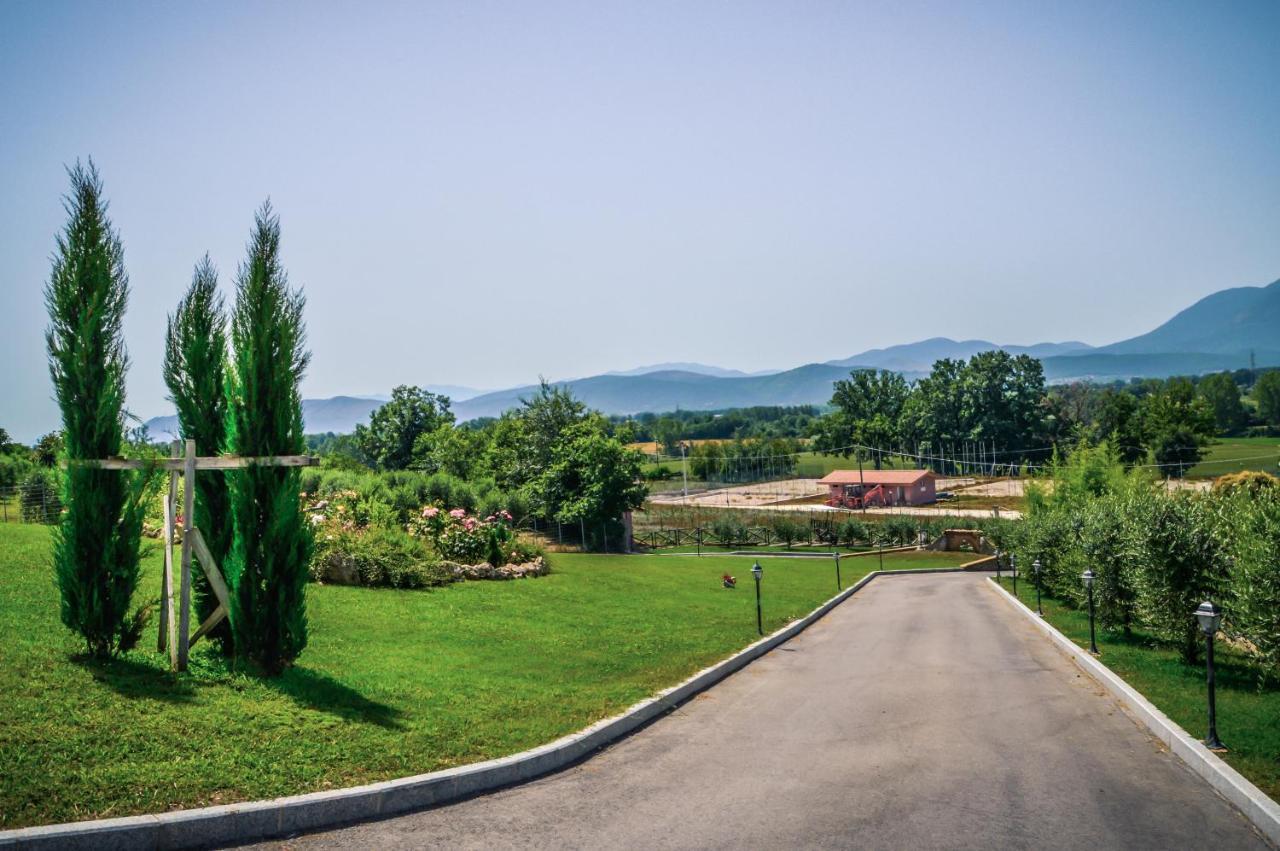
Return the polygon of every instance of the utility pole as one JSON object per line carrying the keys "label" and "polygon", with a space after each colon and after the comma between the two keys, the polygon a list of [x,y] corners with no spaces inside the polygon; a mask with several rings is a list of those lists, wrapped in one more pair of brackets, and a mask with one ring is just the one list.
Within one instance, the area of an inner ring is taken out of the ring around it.
{"label": "utility pole", "polygon": [[681,441],[680,446],[681,450],[682,466],[683,490],[683,499],[684,503],[687,503],[688,494],[687,490],[687,466],[685,446],[684,441]]}

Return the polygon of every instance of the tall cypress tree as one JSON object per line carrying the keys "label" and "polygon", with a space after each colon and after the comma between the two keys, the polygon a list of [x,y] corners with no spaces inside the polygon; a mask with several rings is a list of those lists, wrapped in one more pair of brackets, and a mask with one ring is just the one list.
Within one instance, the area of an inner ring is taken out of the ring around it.
{"label": "tall cypress tree", "polygon": [[128,617],[128,607],[139,577],[139,551],[144,505],[142,490],[145,475],[85,467],[74,462],[120,455],[123,442],[125,382],[128,362],[121,328],[129,294],[121,241],[110,223],[98,172],[91,159],[86,168],[78,163],[69,171],[71,191],[64,201],[69,223],[57,238],[52,270],[44,295],[51,320],[46,335],[52,381],[61,410],[68,467],[65,478],[64,511],[55,535],[53,557],[63,623],[83,637],[90,653],[102,659],[127,650],[140,638],[141,616]]}
{"label": "tall cypress tree", "polygon": [[[228,444],[233,453],[243,456],[299,454],[305,449],[299,383],[308,362],[303,319],[304,297],[290,288],[279,258],[280,227],[268,201],[257,214],[246,261],[239,267],[231,328],[233,352],[229,377]],[[237,655],[252,661],[268,674],[277,675],[301,653],[306,643],[305,587],[313,542],[301,508],[298,468],[256,467],[230,473],[234,538],[228,573],[232,588],[231,618]]]}
{"label": "tall cypress tree", "polygon": [[[191,284],[175,313],[168,318],[163,373],[177,411],[180,433],[183,438],[194,439],[199,451],[205,454],[219,454],[226,449],[227,414],[226,389],[227,358],[226,317],[223,299],[217,291],[217,272],[207,254],[195,267]],[[233,530],[228,483],[223,473],[206,472],[196,476],[195,525],[201,532],[215,560],[223,570],[232,547]],[[192,574],[197,611],[201,621],[207,618],[219,604],[203,571],[196,569]],[[230,622],[223,619],[209,635],[228,656],[233,650]]]}

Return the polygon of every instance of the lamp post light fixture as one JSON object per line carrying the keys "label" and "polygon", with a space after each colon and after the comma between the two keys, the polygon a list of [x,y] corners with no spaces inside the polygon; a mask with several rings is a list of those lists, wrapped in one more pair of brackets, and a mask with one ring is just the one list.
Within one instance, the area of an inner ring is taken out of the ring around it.
{"label": "lamp post light fixture", "polygon": [[1033,568],[1034,584],[1036,589],[1037,609],[1037,614],[1043,618],[1043,614],[1041,600],[1041,575],[1042,565],[1040,559],[1038,558],[1033,561],[1032,570]]}
{"label": "lamp post light fixture", "polygon": [[996,577],[998,585],[1001,579],[1001,558],[1002,556],[1000,548],[996,548],[995,553]]}
{"label": "lamp post light fixture", "polygon": [[1095,616],[1094,595],[1093,588],[1095,579],[1095,575],[1092,569],[1086,569],[1081,576],[1083,582],[1087,590],[1089,615],[1090,637],[1090,653],[1094,655],[1100,655],[1096,645],[1095,634]]}
{"label": "lamp post light fixture", "polygon": [[1016,554],[1012,554],[1010,557],[1010,562],[1013,585],[1013,594],[1016,598],[1018,595],[1017,585],[1018,575]]}
{"label": "lamp post light fixture", "polygon": [[1206,746],[1215,751],[1223,751],[1227,750],[1219,738],[1216,727],[1216,705],[1214,659],[1214,640],[1221,622],[1221,609],[1210,601],[1205,601],[1195,610],[1194,614],[1205,636],[1208,701],[1208,735],[1204,742]]}
{"label": "lamp post light fixture", "polygon": [[838,591],[842,589],[842,585],[840,569],[840,552],[837,550],[834,554],[835,567]]}
{"label": "lamp post light fixture", "polygon": [[763,572],[763,569],[757,560],[751,569],[755,581],[757,612],[757,620],[758,632],[762,637],[763,633],[760,588],[760,584]]}

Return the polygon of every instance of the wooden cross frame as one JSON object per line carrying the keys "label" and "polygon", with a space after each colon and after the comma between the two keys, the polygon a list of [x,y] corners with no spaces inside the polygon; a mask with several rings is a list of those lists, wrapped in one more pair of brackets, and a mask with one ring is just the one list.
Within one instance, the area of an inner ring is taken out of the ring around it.
{"label": "wooden cross frame", "polygon": [[[190,646],[208,633],[230,614],[229,592],[223,576],[199,530],[194,524],[194,483],[196,470],[232,470],[253,467],[300,467],[318,465],[317,457],[303,455],[252,457],[222,456],[197,457],[195,440],[185,440],[185,454],[182,441],[173,441],[171,457],[158,464],[170,474],[164,504],[164,565],[161,586],[161,609],[158,642],[159,652],[168,651],[174,671],[186,671]],[[191,564],[193,555],[200,564],[220,605],[190,634],[191,585]],[[180,474],[184,478],[183,530],[177,604],[175,609],[173,578],[173,541],[176,516],[177,482]],[[103,469],[136,470],[156,467],[156,462],[137,459],[113,458],[93,461],[76,461],[71,463]]]}

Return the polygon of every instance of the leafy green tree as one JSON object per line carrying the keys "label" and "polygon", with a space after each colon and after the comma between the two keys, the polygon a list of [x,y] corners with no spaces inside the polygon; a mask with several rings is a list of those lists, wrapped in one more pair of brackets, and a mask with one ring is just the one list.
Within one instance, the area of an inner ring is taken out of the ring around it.
{"label": "leafy green tree", "polygon": [[1197,388],[1198,394],[1208,405],[1212,411],[1217,430],[1221,434],[1233,434],[1244,428],[1248,421],[1248,414],[1243,404],[1240,389],[1229,373],[1223,372],[1207,376],[1200,381]]}
{"label": "leafy green tree", "polygon": [[362,424],[356,427],[355,440],[368,464],[382,470],[401,470],[415,465],[415,451],[420,453],[419,458],[430,454],[430,445],[416,446],[423,435],[433,432],[443,425],[452,425],[454,421],[448,397],[431,393],[420,388],[401,385],[394,389],[391,400],[374,411],[367,426]]}
{"label": "leafy green tree", "polygon": [[1106,442],[1125,466],[1130,467],[1140,462],[1146,457],[1139,401],[1133,394],[1108,388],[1099,401],[1094,428],[1095,439]]}
{"label": "leafy green tree", "polygon": [[[858,445],[876,448],[888,448],[897,444],[902,434],[901,424],[904,408],[912,390],[900,374],[886,370],[852,370],[849,379],[835,381],[831,403],[837,409],[818,423],[814,444],[816,449],[849,457]],[[882,453],[875,453],[873,459],[877,469],[881,467]]]}
{"label": "leafy green tree", "polygon": [[1031,448],[1044,430],[1044,411],[1045,385],[1042,365],[1038,359],[1025,355],[1014,356],[1001,350],[977,353],[970,360],[963,371],[961,382],[963,396],[962,421],[968,424],[967,440],[989,441],[1004,451],[1013,452]]}
{"label": "leafy green tree", "polygon": [[552,462],[540,478],[538,489],[541,501],[560,522],[583,524],[596,548],[604,548],[610,539],[621,545],[623,531],[620,521],[624,512],[639,508],[647,497],[647,488],[640,479],[641,455],[607,434],[600,419],[592,418],[567,427],[553,450]]}
{"label": "leafy green tree", "polygon": [[58,432],[50,432],[40,437],[34,448],[34,458],[41,467],[53,467],[56,463],[63,450],[64,444],[63,435]]}
{"label": "leafy green tree", "polygon": [[[225,303],[218,292],[217,272],[207,254],[195,267],[190,287],[167,324],[163,374],[178,416],[180,436],[195,441],[199,452],[218,455],[226,449],[227,405],[225,393],[227,354]],[[225,565],[232,546],[233,528],[228,483],[224,474],[210,473],[195,476],[195,523],[219,567]],[[192,580],[199,619],[204,621],[220,605],[202,569],[192,571]],[[230,621],[222,620],[209,635],[227,656],[233,649]]]}
{"label": "leafy green tree", "polygon": [[[267,202],[257,213],[246,259],[237,272],[236,299],[231,318],[232,361],[228,379],[229,415],[228,446],[236,455],[249,456],[300,454],[305,446],[298,385],[310,358],[305,348],[304,299],[300,292],[291,290],[279,258],[280,223]],[[251,661],[270,675],[278,674],[300,654],[307,643],[305,589],[313,541],[300,504],[299,469],[263,466],[230,472],[234,539],[227,572],[232,591],[231,619],[236,655]]]}
{"label": "leafy green tree", "polygon": [[466,480],[473,477],[486,447],[486,433],[473,429],[456,427],[450,423],[446,422],[439,425],[432,431],[420,434],[414,445],[414,467],[425,472],[444,472]]}
{"label": "leafy green tree", "polygon": [[1163,390],[1146,397],[1142,402],[1142,417],[1145,442],[1152,450],[1155,460],[1167,474],[1180,477],[1203,457],[1204,451],[1216,431],[1213,413],[1205,400],[1196,397],[1194,387],[1188,379],[1176,378],[1168,381]]}
{"label": "leafy green tree", "polygon": [[1280,426],[1280,370],[1271,370],[1262,374],[1256,382],[1252,392],[1253,398],[1257,405],[1259,415],[1266,424],[1273,426]]}
{"label": "leafy green tree", "polygon": [[122,327],[129,291],[121,243],[109,220],[98,173],[92,162],[70,168],[71,192],[64,203],[70,220],[57,239],[51,275],[44,293],[51,321],[46,336],[52,381],[62,416],[67,467],[61,521],[54,538],[54,567],[61,598],[60,615],[64,624],[79,634],[94,657],[107,658],[132,648],[140,637],[144,615],[129,616],[128,607],[138,582],[145,476],[75,464],[77,460],[101,459],[120,454],[123,446],[125,381],[128,364]]}

